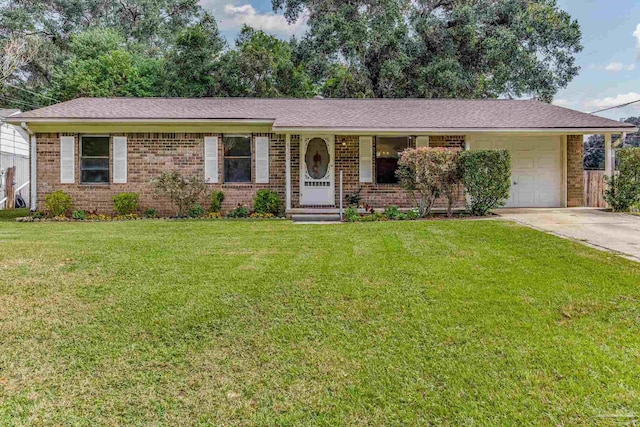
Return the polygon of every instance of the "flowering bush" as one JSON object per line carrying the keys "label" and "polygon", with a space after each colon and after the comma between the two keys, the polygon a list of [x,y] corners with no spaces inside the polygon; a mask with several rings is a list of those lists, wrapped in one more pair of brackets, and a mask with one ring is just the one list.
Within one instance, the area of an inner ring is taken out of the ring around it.
{"label": "flowering bush", "polygon": [[178,171],[172,171],[170,172],[164,172],[157,178],[153,181],[154,187],[154,194],[158,197],[168,197],[177,207],[179,216],[184,216],[188,208],[195,205],[206,189],[206,184],[202,179],[196,176],[183,177]]}
{"label": "flowering bush", "polygon": [[424,217],[430,214],[435,201],[442,193],[448,198],[448,214],[451,215],[453,206],[457,198],[460,183],[459,162],[459,153],[454,149],[421,147],[408,149],[403,152],[399,161],[396,174],[402,187],[410,192],[414,201],[418,207],[420,216]]}

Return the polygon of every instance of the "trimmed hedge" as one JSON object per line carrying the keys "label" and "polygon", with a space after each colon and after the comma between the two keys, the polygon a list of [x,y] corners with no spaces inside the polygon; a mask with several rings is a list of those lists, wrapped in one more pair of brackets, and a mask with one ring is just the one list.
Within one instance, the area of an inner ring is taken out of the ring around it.
{"label": "trimmed hedge", "polygon": [[483,216],[493,209],[504,206],[510,195],[511,181],[511,156],[507,150],[476,150],[472,151],[465,151],[460,154],[461,177],[467,196],[467,210],[474,215]]}

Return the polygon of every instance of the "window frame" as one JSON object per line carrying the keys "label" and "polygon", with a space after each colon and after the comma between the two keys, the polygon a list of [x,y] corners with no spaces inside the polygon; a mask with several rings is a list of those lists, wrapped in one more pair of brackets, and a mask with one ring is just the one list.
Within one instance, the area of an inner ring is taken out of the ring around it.
{"label": "window frame", "polygon": [[[86,134],[84,135],[80,135],[79,142],[79,161],[80,185],[110,185],[112,181],[112,173],[111,169],[112,155],[112,135],[96,134],[98,135],[90,134]],[[108,180],[105,182],[87,182],[83,181],[83,162],[84,158],[89,159],[107,159],[108,163]],[[84,138],[106,138],[108,145],[108,152],[107,156],[84,156],[84,149],[83,142]]]}
{"label": "window frame", "polygon": [[[225,184],[248,185],[253,184],[254,176],[253,166],[254,158],[254,134],[221,134],[222,146],[222,151],[223,183]],[[249,159],[249,181],[227,181],[227,159]],[[249,156],[227,156],[226,152],[225,138],[249,138]]]}
{"label": "window frame", "polygon": [[[373,155],[374,169],[375,185],[391,186],[395,186],[399,185],[399,181],[391,182],[379,182],[379,176],[378,159],[391,158],[386,156],[378,157],[378,142],[380,138],[406,138],[406,145],[405,149],[411,148],[414,140],[414,137],[410,135],[400,135],[396,136],[386,135],[375,135],[374,138],[374,150]],[[397,171],[397,165],[396,168]],[[394,174],[395,177],[395,171]]]}

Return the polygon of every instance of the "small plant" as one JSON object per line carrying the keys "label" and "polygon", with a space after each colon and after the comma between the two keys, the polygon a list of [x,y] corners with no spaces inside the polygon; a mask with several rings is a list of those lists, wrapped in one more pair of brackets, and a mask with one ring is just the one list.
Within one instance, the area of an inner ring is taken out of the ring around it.
{"label": "small plant", "polygon": [[46,217],[46,215],[44,212],[40,211],[35,211],[30,215],[35,219],[41,219]]}
{"label": "small plant", "polygon": [[73,200],[71,196],[67,193],[63,191],[59,190],[49,194],[45,198],[45,206],[52,216],[57,217],[63,216],[69,212],[70,212],[73,206]]}
{"label": "small plant", "polygon": [[145,210],[144,213],[143,212],[145,218],[149,219],[153,219],[158,217],[158,214],[156,209],[150,207]]}
{"label": "small plant", "polygon": [[140,218],[140,216],[136,213],[129,213],[131,214],[121,215],[116,216],[112,219],[115,221],[120,221],[139,220]]}
{"label": "small plant", "polygon": [[220,213],[221,212],[210,212],[207,214],[207,218],[210,219],[221,219],[222,217]]}
{"label": "small plant", "polygon": [[205,215],[206,211],[205,210],[201,205],[197,204],[196,204],[189,208],[188,212],[188,216],[191,218],[199,218]]}
{"label": "small plant", "polygon": [[280,214],[281,206],[281,201],[279,196],[277,192],[265,189],[258,191],[255,199],[254,200],[254,208],[255,212],[265,214],[270,213],[276,216]]}
{"label": "small plant", "polygon": [[211,206],[210,207],[210,212],[215,213],[220,213],[221,209],[222,203],[224,200],[224,193],[221,191],[214,191],[212,194]]}
{"label": "small plant", "polygon": [[112,199],[114,203],[115,211],[120,215],[127,215],[135,213],[139,210],[139,193],[134,193],[126,192],[115,195]]}
{"label": "small plant", "polygon": [[250,218],[259,219],[270,219],[275,218],[275,215],[271,213],[263,213],[255,212],[250,215]]}
{"label": "small plant", "polygon": [[248,218],[249,216],[249,212],[248,208],[242,206],[238,206],[227,214],[227,218]]}
{"label": "small plant", "polygon": [[356,207],[350,206],[345,210],[344,214],[344,218],[346,222],[356,222],[360,221],[361,218]]}
{"label": "small plant", "polygon": [[391,220],[395,220],[399,219],[400,213],[399,207],[393,205],[386,208],[385,208],[384,212],[384,216],[389,219]]}
{"label": "small plant", "polygon": [[408,212],[407,211],[406,218],[408,220],[415,220],[421,217],[420,216],[418,209],[413,209]]}
{"label": "small plant", "polygon": [[177,207],[177,212],[178,216],[184,216],[188,208],[196,204],[206,189],[206,183],[200,178],[196,176],[183,177],[178,171],[172,171],[163,173],[153,181],[154,188],[153,192],[156,197],[165,197],[170,199],[173,204]]}
{"label": "small plant", "polygon": [[465,151],[460,154],[460,166],[462,182],[468,196],[467,208],[472,215],[483,216],[491,210],[503,206],[508,201],[511,185],[511,157],[507,150],[477,150],[472,151]]}
{"label": "small plant", "polygon": [[361,199],[361,194],[360,196],[361,188],[359,188],[356,192],[348,194],[345,197],[348,206],[353,206],[358,207],[360,203]]}
{"label": "small plant", "polygon": [[94,212],[92,213],[88,213],[87,218],[87,220],[98,221],[110,221],[112,218],[110,216],[103,214],[99,214]]}
{"label": "small plant", "polygon": [[84,210],[77,210],[72,213],[72,218],[76,220],[86,220],[87,218],[87,212]]}

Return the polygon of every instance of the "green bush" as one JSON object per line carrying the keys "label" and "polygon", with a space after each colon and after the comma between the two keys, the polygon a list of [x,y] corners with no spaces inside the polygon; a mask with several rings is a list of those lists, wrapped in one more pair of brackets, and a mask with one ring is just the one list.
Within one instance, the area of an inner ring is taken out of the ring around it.
{"label": "green bush", "polygon": [[624,148],[617,151],[616,156],[618,160],[618,166],[619,172],[613,176],[605,178],[607,183],[608,187],[605,191],[604,198],[614,211],[619,212],[627,211],[635,204],[640,203],[640,148]]}
{"label": "green bush", "polygon": [[391,220],[395,220],[399,219],[401,213],[400,212],[399,208],[397,206],[391,205],[393,206],[386,207],[384,211],[384,216],[389,219]]}
{"label": "green bush", "polygon": [[221,191],[214,191],[212,194],[212,199],[210,208],[210,212],[217,213],[221,211],[222,202],[224,201],[224,193]]}
{"label": "green bush", "polygon": [[72,213],[72,218],[76,220],[86,220],[87,216],[87,214],[85,210],[77,210]]}
{"label": "green bush", "polygon": [[124,192],[116,195],[112,197],[114,204],[114,210],[120,215],[127,215],[135,213],[139,210],[139,193],[134,193]]}
{"label": "green bush", "polygon": [[234,209],[234,210],[230,211],[227,215],[228,218],[248,218],[249,216],[249,210],[245,207],[239,206]]}
{"label": "green bush", "polygon": [[344,214],[344,218],[346,222],[355,222],[360,221],[361,218],[356,207],[352,206],[350,206],[345,210]]}
{"label": "green bush", "polygon": [[204,208],[201,205],[197,204],[188,209],[188,216],[191,218],[199,218],[203,216],[206,212]]}
{"label": "green bush", "polygon": [[483,216],[493,209],[503,206],[509,197],[511,185],[511,158],[508,150],[475,150],[473,151],[465,151],[460,154],[460,164],[462,181],[467,195],[467,209],[474,215]]}
{"label": "green bush", "polygon": [[64,215],[70,212],[73,206],[73,200],[71,196],[67,193],[63,191],[59,190],[49,194],[45,198],[45,205],[48,211],[55,217]]}
{"label": "green bush", "polygon": [[158,216],[157,210],[154,208],[150,208],[152,207],[145,209],[144,213],[143,213],[145,218],[149,218],[149,219],[153,218],[157,218]]}
{"label": "green bush", "polygon": [[263,214],[270,213],[277,217],[280,213],[281,207],[281,201],[279,196],[277,192],[265,189],[263,190],[259,190],[255,199],[254,200],[254,211],[257,213],[261,213]]}

